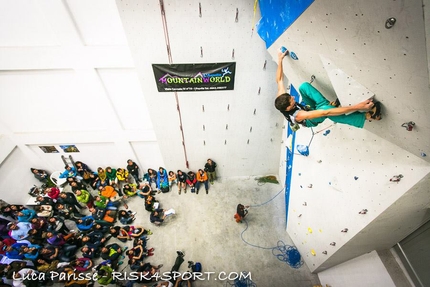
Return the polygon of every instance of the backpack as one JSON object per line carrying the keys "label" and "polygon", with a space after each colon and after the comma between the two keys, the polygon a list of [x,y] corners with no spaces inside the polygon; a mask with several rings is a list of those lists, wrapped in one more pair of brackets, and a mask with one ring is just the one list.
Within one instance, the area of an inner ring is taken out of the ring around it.
{"label": "backpack", "polygon": [[169,186],[168,184],[163,184],[160,186],[160,190],[164,193],[166,193],[170,191]]}
{"label": "backpack", "polygon": [[202,266],[200,262],[196,262],[192,267],[192,272],[202,272]]}

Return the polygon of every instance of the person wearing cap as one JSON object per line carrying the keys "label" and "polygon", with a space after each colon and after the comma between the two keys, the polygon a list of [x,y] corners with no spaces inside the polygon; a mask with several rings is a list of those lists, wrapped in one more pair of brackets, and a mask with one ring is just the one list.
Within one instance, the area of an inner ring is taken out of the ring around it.
{"label": "person wearing cap", "polygon": [[28,232],[32,227],[31,228],[31,223],[27,222],[21,222],[15,223],[11,222],[9,223],[8,223],[7,227],[10,231],[10,237],[17,241],[25,239],[29,236]]}

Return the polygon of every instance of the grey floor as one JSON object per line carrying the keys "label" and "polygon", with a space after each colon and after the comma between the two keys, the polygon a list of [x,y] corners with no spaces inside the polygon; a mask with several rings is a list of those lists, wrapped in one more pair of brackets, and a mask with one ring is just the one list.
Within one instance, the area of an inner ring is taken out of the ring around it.
{"label": "grey floor", "polygon": [[[249,205],[257,205],[268,201],[282,190],[282,185],[268,183],[261,185],[253,178],[239,178],[216,181],[210,188],[209,195],[205,194],[203,186],[198,195],[188,192],[179,196],[177,186],[174,186],[171,192],[156,196],[164,209],[175,208],[176,214],[168,218],[162,226],[155,226],[149,222],[149,213],[144,209],[143,199],[135,197],[128,200],[129,209],[137,212],[136,219],[133,225],[140,225],[153,231],[147,246],[155,248],[154,256],[148,257],[146,261],[154,265],[163,264],[161,272],[169,272],[176,258],[176,250],[184,250],[186,254],[185,261],[181,267],[180,272],[186,272],[189,260],[202,262],[203,272],[211,272],[209,281],[204,273],[205,280],[197,280],[192,286],[230,286],[237,275],[243,271],[250,272],[252,280],[256,285],[262,287],[273,286],[307,287],[319,284],[318,276],[311,273],[305,264],[297,269],[293,268],[273,255],[271,248],[277,246],[278,240],[288,245],[294,245],[285,230],[285,203],[283,191],[273,200],[266,204],[256,207],[251,207],[247,217],[248,229],[244,232],[247,223],[237,224],[233,218],[238,203]],[[262,248],[251,246],[242,241],[241,234],[243,239],[251,244]],[[122,264],[120,271],[125,266],[124,272],[129,271],[128,267]],[[232,280],[220,280],[228,277]],[[131,241],[127,245],[132,246]]]}

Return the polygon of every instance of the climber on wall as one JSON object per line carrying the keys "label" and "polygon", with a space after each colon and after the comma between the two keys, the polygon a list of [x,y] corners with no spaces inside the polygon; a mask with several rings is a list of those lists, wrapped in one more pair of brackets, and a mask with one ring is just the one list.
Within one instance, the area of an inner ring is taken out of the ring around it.
{"label": "climber on wall", "polygon": [[[275,102],[275,106],[285,117],[294,131],[299,128],[298,124],[307,127],[314,127],[321,123],[327,118],[337,123],[347,124],[355,127],[362,128],[366,120],[381,120],[381,106],[380,102],[374,102],[369,99],[355,105],[346,107],[339,107],[339,101],[331,103],[316,89],[311,84],[306,82],[300,85],[299,90],[305,105],[297,103],[294,98],[290,94],[286,93],[283,80],[283,69],[282,62],[284,58],[289,52],[287,49],[284,53],[280,51],[278,53],[278,66],[276,74],[276,81],[278,85],[278,93]],[[360,111],[367,111],[366,113],[358,112]]]}

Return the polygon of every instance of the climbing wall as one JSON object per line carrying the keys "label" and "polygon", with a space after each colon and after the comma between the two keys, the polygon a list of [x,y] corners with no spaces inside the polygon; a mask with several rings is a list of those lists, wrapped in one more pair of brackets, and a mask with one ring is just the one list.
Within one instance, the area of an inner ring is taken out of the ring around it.
{"label": "climbing wall", "polygon": [[[427,219],[426,211],[430,203],[429,177],[430,165],[420,157],[415,156],[366,130],[361,130],[343,125],[327,122],[323,126],[312,129],[315,134],[311,143],[312,130],[301,131],[296,134],[296,144],[309,146],[309,156],[294,155],[287,231],[294,241],[311,270],[320,271],[370,251],[389,248],[416,228]],[[402,178],[395,177],[402,174]]]}
{"label": "climbing wall", "polygon": [[[298,87],[304,81],[309,81],[311,74],[316,76],[315,86],[328,98],[334,100],[337,94],[345,106],[360,99],[373,96],[383,104],[383,120],[376,124],[366,125],[364,128],[374,133],[417,156],[430,153],[430,122],[427,110],[430,105],[428,67],[426,43],[426,30],[424,16],[422,1],[400,1],[384,0],[372,5],[367,1],[332,1],[325,0],[314,2],[269,49],[274,58],[280,46],[285,46],[296,53],[300,60],[285,59],[284,64],[285,73],[292,83]],[[415,123],[414,129],[409,132],[401,125],[411,121]],[[335,66],[338,72],[333,73],[331,66]],[[430,162],[430,156],[423,159]]]}
{"label": "climbing wall", "polygon": [[[164,162],[171,167],[194,170],[202,168],[207,158],[213,158],[218,164],[221,177],[278,174],[278,166],[282,141],[283,117],[273,109],[273,103],[276,93],[276,85],[274,79],[276,65],[266,51],[264,43],[256,33],[252,31],[254,21],[259,17],[257,9],[254,19],[254,5],[253,1],[172,1],[154,1],[125,0],[117,2],[118,8],[140,79]],[[188,63],[216,63],[219,62],[236,62],[235,89],[231,91],[160,93],[157,90],[151,64]]]}
{"label": "climbing wall", "polygon": [[[315,1],[268,50],[275,60],[280,45],[296,53],[299,59],[286,58],[283,63],[286,76],[296,88],[304,81],[309,81],[312,75],[317,76],[313,83],[330,101],[338,97],[345,106],[373,97],[383,104],[383,121],[366,123],[363,130],[341,125],[334,125],[330,120],[312,130],[302,128],[296,133],[295,148],[288,206],[288,232],[299,249],[310,269],[316,272],[321,271],[373,250],[387,249],[406,236],[429,218],[426,212],[430,203],[429,174],[430,120],[427,110],[430,105],[425,26],[422,1],[380,1],[372,5],[367,1]],[[302,156],[297,150],[297,144],[309,148],[309,156]]]}

